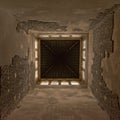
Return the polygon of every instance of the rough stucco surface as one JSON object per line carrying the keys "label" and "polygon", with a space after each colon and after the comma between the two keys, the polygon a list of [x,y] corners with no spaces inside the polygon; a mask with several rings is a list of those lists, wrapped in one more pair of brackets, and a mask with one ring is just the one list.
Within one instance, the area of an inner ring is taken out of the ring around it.
{"label": "rough stucco surface", "polygon": [[108,87],[112,90],[119,95],[119,99],[120,97],[120,10],[119,10],[115,12],[114,17],[114,29],[113,33],[114,47],[114,51],[110,56],[109,58],[104,58],[103,62],[102,60],[103,71],[103,75],[105,80],[108,84]]}
{"label": "rough stucco surface", "polygon": [[28,33],[28,32],[30,29],[35,30],[48,32],[46,31],[63,31],[61,32],[66,31],[67,31],[66,27],[67,29],[67,26],[61,26],[56,22],[46,22],[34,20],[29,20],[26,22],[27,21],[20,22],[18,23],[16,29],[17,31],[24,30]]}
{"label": "rough stucco surface", "polygon": [[[2,119],[8,114],[15,108],[17,104],[23,97],[28,91],[31,86],[34,85],[34,65],[33,63],[34,57],[33,49],[34,51],[33,45],[34,39],[28,35],[26,35],[22,32],[17,33],[16,28],[17,23],[14,17],[4,10],[2,9],[0,9],[0,53],[0,94],[1,92],[0,99],[0,114],[2,118],[0,119]],[[14,56],[15,56],[13,59],[11,58]]]}
{"label": "rough stucco surface", "polygon": [[13,110],[17,107],[17,105],[28,92],[31,88],[33,88],[35,84],[34,79],[34,65],[33,63],[29,64],[28,58],[22,58],[16,55],[12,58],[12,63],[9,65],[1,66],[1,77],[0,81],[1,85],[1,93],[0,98],[1,104],[0,102],[1,109],[0,114],[1,112],[1,120],[2,120]]}
{"label": "rough stucco surface", "polygon": [[[91,85],[92,91],[98,100],[100,104],[101,107],[106,110],[109,115],[111,120],[119,120],[120,118],[120,107],[118,95],[115,93],[118,91],[111,90],[107,87],[109,86],[108,81],[106,81],[106,76],[104,75],[103,74],[105,70],[105,67],[102,67],[101,65],[103,58],[108,57],[105,59],[110,59],[111,52],[113,52],[113,47],[114,45],[112,39],[114,23],[114,15],[115,9],[111,9],[106,12],[108,13],[103,14],[103,19],[102,19],[96,24],[95,25],[93,31],[93,50],[94,54],[92,70],[93,77],[92,86]],[[110,81],[114,78],[113,77],[113,76],[112,76],[107,79]],[[104,66],[108,67],[112,64],[108,63]],[[116,81],[119,81],[119,77],[113,79],[117,79]],[[117,88],[115,89],[119,89],[119,85],[115,87]],[[108,71],[107,74],[107,75],[112,73]],[[119,51],[118,49],[117,52]],[[113,72],[112,74],[114,74]],[[96,23],[96,20],[95,22]],[[117,64],[118,66],[118,63]]]}
{"label": "rough stucco surface", "polygon": [[98,104],[96,100],[92,94],[86,89],[82,88],[78,88],[70,87],[66,88],[61,86],[61,87],[58,88],[54,87],[49,88],[45,87],[39,87],[34,89],[34,91],[33,91],[25,97],[21,103],[19,108],[14,111],[8,118],[7,120],[109,120],[109,117],[106,112],[101,109]]}
{"label": "rough stucco surface", "polygon": [[28,49],[31,50],[32,50],[32,46],[31,41],[26,37],[29,37],[21,32],[19,34],[16,30],[16,27],[17,23],[14,17],[15,16],[10,15],[9,13],[2,9],[0,9],[0,27],[1,25],[0,30],[0,65],[4,65],[12,63],[11,62],[11,58],[16,54],[20,56],[24,57],[28,55]]}
{"label": "rough stucco surface", "polygon": [[34,20],[50,22],[53,21],[69,27],[71,29],[75,29],[80,32],[88,32],[88,28],[90,23],[89,19],[92,19],[96,14],[105,9],[110,7],[114,4],[116,4],[120,3],[120,0],[51,0],[53,1],[47,0],[0,0],[0,7],[5,9],[9,11],[9,13],[13,14],[16,18],[16,19],[21,21]]}

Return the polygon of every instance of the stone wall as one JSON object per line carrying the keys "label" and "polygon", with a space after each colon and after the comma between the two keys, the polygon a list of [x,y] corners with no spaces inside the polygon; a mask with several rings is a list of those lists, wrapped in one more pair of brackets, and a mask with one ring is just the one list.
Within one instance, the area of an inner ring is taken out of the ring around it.
{"label": "stone wall", "polygon": [[[92,69],[92,75],[93,77],[92,84],[91,88],[93,93],[96,97],[98,100],[101,107],[105,110],[106,110],[110,117],[110,120],[120,120],[120,107],[119,98],[115,91],[109,88],[109,84],[106,81],[103,75],[104,68],[102,66],[102,62],[104,58],[110,59],[112,52],[114,52],[114,46],[112,38],[113,34],[114,26],[114,14],[116,10],[116,6],[115,6],[111,9],[107,10],[107,12],[105,11],[106,12],[100,15],[102,16],[97,17],[97,19],[91,24],[93,32],[93,53],[94,53]],[[111,81],[111,79],[108,80]]]}
{"label": "stone wall", "polygon": [[23,58],[16,55],[12,58],[12,63],[9,65],[7,65],[1,66],[1,77],[0,81],[1,85],[1,103],[1,118],[2,120],[13,110],[17,107],[17,105],[28,92],[30,89],[34,87],[35,83],[34,78],[31,76],[35,76],[33,74],[34,67],[33,63],[31,63],[29,64],[27,56],[26,58]]}

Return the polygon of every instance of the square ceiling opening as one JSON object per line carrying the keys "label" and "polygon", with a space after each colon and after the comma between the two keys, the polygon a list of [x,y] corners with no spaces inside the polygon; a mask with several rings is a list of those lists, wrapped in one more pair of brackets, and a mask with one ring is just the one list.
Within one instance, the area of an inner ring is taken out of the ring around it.
{"label": "square ceiling opening", "polygon": [[43,79],[56,78],[78,78],[78,80],[80,76],[79,73],[80,55],[80,40],[41,40],[40,45],[40,53],[41,57],[40,64],[41,65],[40,69],[41,73],[41,78]]}

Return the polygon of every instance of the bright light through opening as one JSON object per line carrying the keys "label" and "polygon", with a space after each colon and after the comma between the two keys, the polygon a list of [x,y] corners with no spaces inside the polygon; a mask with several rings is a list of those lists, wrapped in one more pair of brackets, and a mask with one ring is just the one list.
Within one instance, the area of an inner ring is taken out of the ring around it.
{"label": "bright light through opening", "polygon": [[35,49],[38,49],[38,42],[39,41],[35,40]]}
{"label": "bright light through opening", "polygon": [[70,35],[61,35],[61,37],[70,37]]}
{"label": "bright light through opening", "polygon": [[60,37],[60,35],[51,35],[51,37]]}
{"label": "bright light through opening", "polygon": [[86,59],[86,54],[84,53],[86,53],[85,49],[82,53],[83,57],[83,59]]}
{"label": "bright light through opening", "polygon": [[83,69],[85,69],[85,61],[83,61],[82,64]]}
{"label": "bright light through opening", "polygon": [[44,35],[39,35],[39,37],[43,38],[56,37],[70,37],[79,38],[83,35],[77,34],[42,34]]}
{"label": "bright light through opening", "polygon": [[87,48],[86,47],[86,40],[84,40],[83,43],[83,49]]}
{"label": "bright light through opening", "polygon": [[71,85],[80,85],[79,82],[75,81],[71,81]]}
{"label": "bright light through opening", "polygon": [[38,69],[38,61],[35,61],[35,69]]}
{"label": "bright light through opening", "polygon": [[77,35],[73,34],[72,37],[77,37],[78,38],[82,36],[80,35],[79,35],[75,34]]}
{"label": "bright light through opening", "polygon": [[43,81],[39,84],[42,85],[49,85],[49,81]]}
{"label": "bright light through opening", "polygon": [[38,71],[36,69],[35,74],[35,79],[38,79]]}
{"label": "bright light through opening", "polygon": [[35,58],[38,58],[38,51],[35,51]]}
{"label": "bright light through opening", "polygon": [[[58,34],[54,33],[56,34],[43,34],[39,35],[39,37],[44,38],[48,39],[46,38],[53,38],[51,37],[56,38],[63,37],[64,39],[67,38],[65,39],[70,38],[76,38],[77,39],[82,37],[82,34],[73,34],[75,33],[71,34]],[[39,84],[42,85],[80,85],[80,83],[76,81],[72,80],[74,81],[69,82],[71,81],[67,82],[68,81],[60,81],[62,82],[56,81],[51,81],[53,82],[48,81],[44,81]],[[86,57],[87,53],[86,55],[87,40],[83,40],[82,43],[82,60],[83,58],[82,63],[82,68],[85,70],[86,68],[86,60],[85,62],[87,55]],[[38,51],[37,51],[39,46],[38,43],[39,43],[38,40],[35,40],[35,50],[36,48],[35,53],[35,58],[38,58],[39,56]],[[38,72],[37,68],[38,70],[38,61],[35,61],[35,70],[36,68],[35,75],[36,80],[39,76],[38,73]],[[82,72],[82,79],[85,80],[85,71],[83,71]]]}
{"label": "bright light through opening", "polygon": [[57,81],[53,81],[52,80],[51,85],[59,85],[59,82]]}
{"label": "bright light through opening", "polygon": [[61,82],[61,85],[69,85],[69,82],[65,81]]}

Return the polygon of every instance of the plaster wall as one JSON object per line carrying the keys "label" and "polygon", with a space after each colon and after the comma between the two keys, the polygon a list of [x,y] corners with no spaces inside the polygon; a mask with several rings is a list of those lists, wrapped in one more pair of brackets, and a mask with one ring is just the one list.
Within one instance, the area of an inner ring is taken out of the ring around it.
{"label": "plaster wall", "polygon": [[[14,55],[18,55],[22,57],[28,56],[29,53],[32,49],[33,44],[30,43],[33,41],[31,41],[29,36],[22,32],[17,32],[16,29],[17,21],[14,17],[14,16],[9,13],[8,11],[1,9],[0,10],[0,66],[3,65],[7,64],[7,65],[11,63],[11,59]],[[32,57],[31,58],[32,60]]]}
{"label": "plaster wall", "polygon": [[112,54],[111,53],[109,58],[105,57],[103,61],[102,60],[103,75],[105,82],[106,80],[107,85],[111,90],[119,95],[119,99],[120,97],[120,9],[119,9],[115,12],[114,17],[114,27],[113,34],[113,38],[112,38],[114,42],[114,50]]}
{"label": "plaster wall", "polygon": [[34,66],[34,40],[33,36],[28,35],[22,31],[21,32],[17,32],[16,29],[17,22],[15,18],[8,12],[2,9],[0,9],[0,94],[0,104],[1,108],[0,113],[0,118],[1,120],[5,119],[8,115],[9,114],[16,108],[19,103],[23,98],[29,91],[32,87],[33,89],[35,85],[34,74],[35,69]]}

